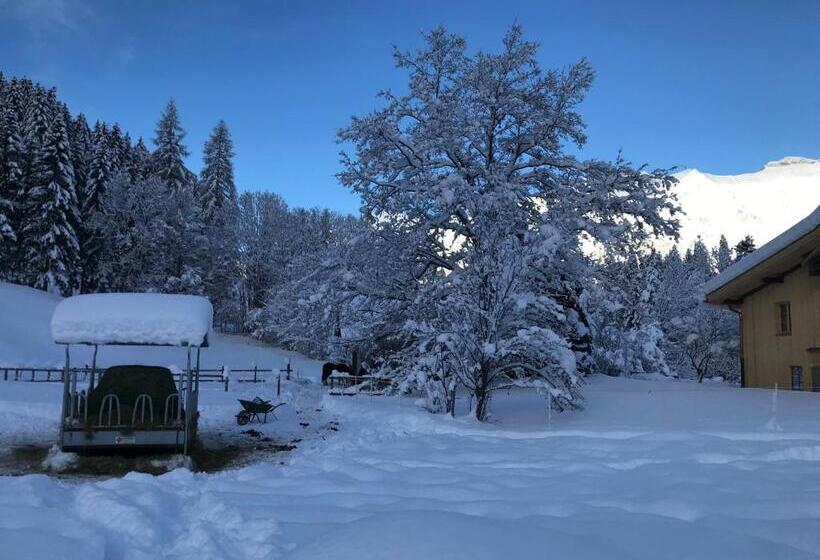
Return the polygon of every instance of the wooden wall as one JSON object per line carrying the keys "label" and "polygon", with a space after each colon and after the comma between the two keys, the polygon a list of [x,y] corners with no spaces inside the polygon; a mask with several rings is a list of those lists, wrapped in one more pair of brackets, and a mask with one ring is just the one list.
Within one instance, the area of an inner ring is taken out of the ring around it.
{"label": "wooden wall", "polygon": [[[741,306],[743,347],[746,387],[770,387],[777,383],[780,388],[791,388],[791,366],[803,366],[803,390],[812,390],[812,367],[820,368],[820,276],[810,276],[808,266],[803,266],[785,277],[783,283],[774,283],[747,297]],[[778,335],[777,304],[786,301],[791,303],[792,332],[790,336]]]}

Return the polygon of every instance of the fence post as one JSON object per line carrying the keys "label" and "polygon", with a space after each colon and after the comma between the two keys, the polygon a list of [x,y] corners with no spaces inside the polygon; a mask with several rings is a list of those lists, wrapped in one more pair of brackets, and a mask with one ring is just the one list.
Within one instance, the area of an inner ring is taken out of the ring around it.
{"label": "fence post", "polygon": [[280,396],[281,392],[281,373],[277,378],[277,396]]}
{"label": "fence post", "polygon": [[258,365],[254,364],[254,373],[253,382],[256,383],[257,383],[257,366]]}
{"label": "fence post", "polygon": [[7,381],[8,379],[8,369],[6,368],[4,368],[4,381]]}
{"label": "fence post", "polygon": [[552,404],[552,397],[551,393],[548,392],[548,414],[547,416],[548,428],[551,427]]}
{"label": "fence post", "polygon": [[35,379],[35,369],[32,369],[31,372],[31,381],[33,382]]}

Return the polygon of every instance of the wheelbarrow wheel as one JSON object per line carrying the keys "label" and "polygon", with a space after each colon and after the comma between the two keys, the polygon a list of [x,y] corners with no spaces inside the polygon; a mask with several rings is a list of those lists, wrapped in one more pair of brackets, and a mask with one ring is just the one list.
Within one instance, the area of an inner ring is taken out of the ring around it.
{"label": "wheelbarrow wheel", "polygon": [[243,426],[249,423],[251,419],[251,414],[247,411],[242,411],[236,415],[238,425]]}

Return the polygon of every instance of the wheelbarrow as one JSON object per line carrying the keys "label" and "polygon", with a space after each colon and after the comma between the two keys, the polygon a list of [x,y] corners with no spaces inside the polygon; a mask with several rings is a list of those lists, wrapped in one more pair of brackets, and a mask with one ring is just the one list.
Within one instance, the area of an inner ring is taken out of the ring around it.
{"label": "wheelbarrow", "polygon": [[255,420],[260,423],[266,423],[269,414],[275,419],[277,419],[274,410],[286,403],[281,403],[274,405],[270,402],[258,397],[251,401],[240,399],[238,401],[244,409],[236,415],[236,420],[239,425],[245,425]]}

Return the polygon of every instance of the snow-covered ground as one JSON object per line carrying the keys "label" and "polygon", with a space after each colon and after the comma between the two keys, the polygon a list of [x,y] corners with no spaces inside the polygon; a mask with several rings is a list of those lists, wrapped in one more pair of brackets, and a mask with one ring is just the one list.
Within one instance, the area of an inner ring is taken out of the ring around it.
{"label": "snow-covered ground", "polygon": [[[493,421],[486,424],[428,414],[410,397],[328,396],[318,383],[319,363],[230,337],[216,337],[216,360],[243,365],[256,355],[279,361],[287,355],[302,367],[302,382],[285,383],[282,399],[290,402],[278,419],[263,428],[264,435],[286,442],[299,440],[296,448],[247,466],[208,474],[180,468],[159,476],[137,473],[107,479],[63,478],[39,474],[0,477],[0,558],[109,560],[174,559],[451,559],[542,558],[604,559],[815,558],[820,556],[820,516],[820,394],[780,392],[773,412],[773,392],[685,382],[621,379],[593,376],[584,390],[586,409],[548,417],[543,399],[531,393],[498,394],[492,402]],[[27,442],[47,446],[56,436],[59,390],[56,384],[0,381],[0,456]],[[47,295],[6,285],[0,291],[5,303],[17,304],[16,317],[0,317],[0,346],[6,359],[38,359],[47,348]],[[232,432],[237,396],[274,395],[274,384],[236,384],[226,393],[214,384],[202,388],[200,431],[204,434]],[[67,458],[53,455],[49,463],[59,467]]]}
{"label": "snow-covered ground", "polygon": [[[757,172],[734,175],[712,175],[693,169],[685,170],[676,175],[679,181],[674,190],[686,215],[681,217],[681,245],[684,250],[690,247],[700,235],[709,247],[716,246],[722,233],[726,236],[731,246],[747,235],[752,235],[758,247],[767,242],[805,217],[820,204],[820,161],[806,158],[790,157],[769,163]],[[672,244],[670,240],[661,240],[657,243],[662,250],[670,249]]]}
{"label": "snow-covered ground", "polygon": [[[180,469],[158,477],[133,473],[122,478],[80,482],[35,475],[0,478],[0,556],[15,558],[129,559],[164,558],[418,559],[423,558],[627,558],[631,559],[686,558],[813,558],[820,554],[820,485],[816,481],[820,452],[820,409],[817,394],[779,393],[775,421],[771,412],[772,392],[666,381],[644,381],[593,377],[586,391],[588,409],[556,416],[548,428],[542,400],[532,394],[499,395],[494,402],[495,422],[486,425],[428,414],[406,398],[323,396],[320,415],[339,419],[339,428],[306,440],[280,464],[273,461],[211,475]],[[205,404],[203,420],[215,411]]]}

